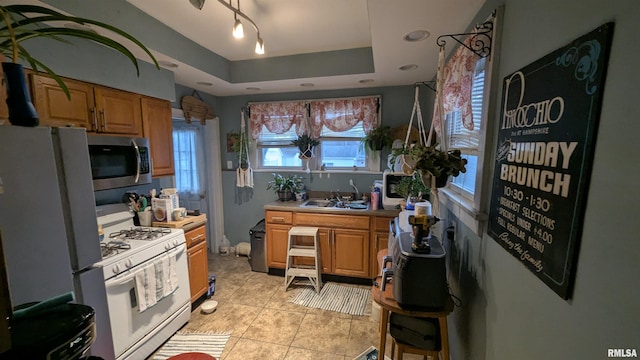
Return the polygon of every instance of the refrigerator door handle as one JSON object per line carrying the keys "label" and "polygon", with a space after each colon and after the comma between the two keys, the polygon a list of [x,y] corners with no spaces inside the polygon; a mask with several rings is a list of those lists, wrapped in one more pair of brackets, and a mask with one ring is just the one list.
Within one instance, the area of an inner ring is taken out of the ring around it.
{"label": "refrigerator door handle", "polygon": [[134,182],[137,183],[138,183],[140,175],[141,162],[141,158],[139,149],[134,139],[131,139],[132,146],[134,147],[136,154],[137,167],[136,174]]}

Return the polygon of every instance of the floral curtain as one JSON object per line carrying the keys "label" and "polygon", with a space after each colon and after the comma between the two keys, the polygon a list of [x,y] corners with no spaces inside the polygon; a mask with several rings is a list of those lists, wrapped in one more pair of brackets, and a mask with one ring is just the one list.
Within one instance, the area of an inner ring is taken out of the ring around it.
{"label": "floral curtain", "polygon": [[300,101],[292,101],[290,102],[256,103],[250,105],[251,112],[250,121],[251,136],[253,140],[258,139],[263,125],[272,133],[281,134],[289,130],[296,123],[296,132],[300,135],[306,130],[307,126],[306,116],[307,112],[307,108],[304,102]]}
{"label": "floral curtain", "polygon": [[[459,46],[455,53],[443,68],[443,76],[442,109],[444,115],[453,111],[457,110],[461,112],[463,126],[470,131],[474,129],[471,101],[471,94],[475,67],[479,57],[473,52],[463,46]],[[470,46],[473,34],[464,41],[465,45]]]}
{"label": "floral curtain", "polygon": [[364,132],[369,132],[377,122],[377,114],[378,100],[374,97],[368,98],[360,98],[335,100],[313,101],[310,102],[310,111],[311,115],[310,124],[310,135],[315,138],[319,138],[323,125],[332,131],[339,132],[348,130],[354,127],[358,122],[363,121]]}

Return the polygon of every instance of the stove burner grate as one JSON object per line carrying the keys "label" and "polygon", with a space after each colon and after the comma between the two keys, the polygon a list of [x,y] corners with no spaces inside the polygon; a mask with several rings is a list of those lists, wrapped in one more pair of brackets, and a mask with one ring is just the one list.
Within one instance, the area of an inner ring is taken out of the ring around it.
{"label": "stove burner grate", "polygon": [[100,243],[101,248],[102,258],[105,258],[119,253],[127,250],[131,248],[131,244],[127,243],[123,241],[113,240],[115,241],[111,241],[104,243]]}
{"label": "stove burner grate", "polygon": [[153,240],[159,238],[163,236],[171,233],[171,229],[165,228],[151,228],[138,227],[127,230],[122,230],[118,232],[112,233],[108,236],[112,239],[117,240]]}

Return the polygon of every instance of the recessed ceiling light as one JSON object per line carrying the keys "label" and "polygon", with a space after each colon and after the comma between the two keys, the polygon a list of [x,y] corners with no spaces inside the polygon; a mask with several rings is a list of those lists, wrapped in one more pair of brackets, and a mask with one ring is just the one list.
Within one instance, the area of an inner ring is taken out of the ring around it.
{"label": "recessed ceiling light", "polygon": [[403,40],[410,42],[414,42],[421,41],[427,39],[430,35],[429,31],[423,30],[415,30],[403,36]]}
{"label": "recessed ceiling light", "polygon": [[402,66],[401,67],[400,65],[399,70],[405,71],[414,70],[418,68],[418,65],[414,64],[407,64]]}
{"label": "recessed ceiling light", "polygon": [[197,85],[208,86],[212,86],[213,84],[209,82],[200,81],[196,83]]}
{"label": "recessed ceiling light", "polygon": [[373,83],[374,81],[374,79],[363,79],[358,81],[360,82],[358,83],[364,84],[369,83]]}
{"label": "recessed ceiling light", "polygon": [[245,88],[246,90],[253,91],[257,91],[261,90],[260,88],[256,87],[249,87]]}
{"label": "recessed ceiling light", "polygon": [[312,87],[315,85],[312,83],[301,83],[300,86],[305,87]]}
{"label": "recessed ceiling light", "polygon": [[158,64],[163,67],[168,68],[177,68],[178,66],[179,65],[172,62],[164,60],[160,60],[159,62],[158,60]]}

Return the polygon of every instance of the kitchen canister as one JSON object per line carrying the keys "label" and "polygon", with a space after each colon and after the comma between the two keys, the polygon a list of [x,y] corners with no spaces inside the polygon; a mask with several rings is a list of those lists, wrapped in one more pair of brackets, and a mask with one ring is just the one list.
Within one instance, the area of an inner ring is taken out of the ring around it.
{"label": "kitchen canister", "polygon": [[424,217],[429,216],[427,215],[432,215],[432,207],[430,202],[428,201],[419,201],[421,202],[417,202],[414,204],[415,212],[415,216]]}

